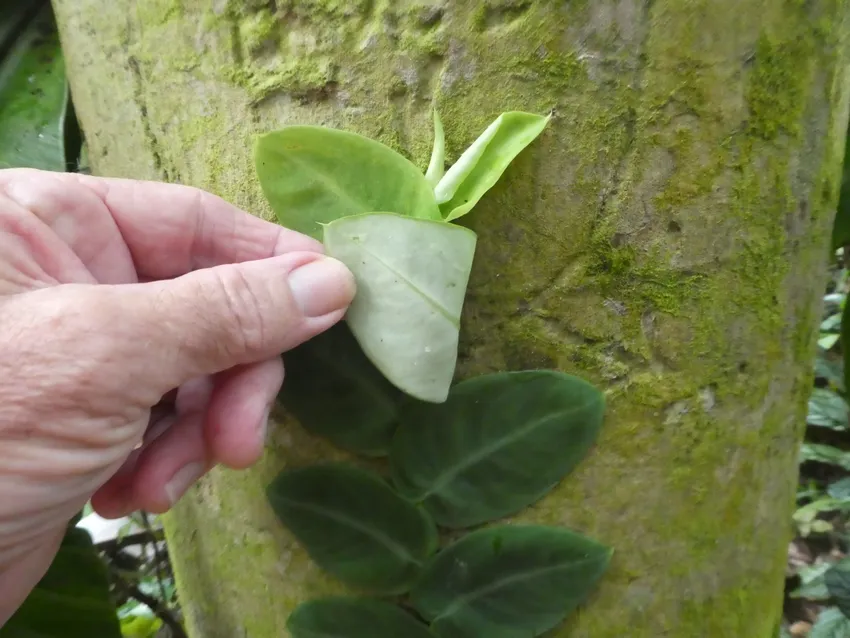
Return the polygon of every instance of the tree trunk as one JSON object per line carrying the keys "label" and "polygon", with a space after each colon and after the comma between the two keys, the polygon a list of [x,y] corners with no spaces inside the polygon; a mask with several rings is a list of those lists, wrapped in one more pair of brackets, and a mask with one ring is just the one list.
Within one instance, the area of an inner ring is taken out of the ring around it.
{"label": "tree trunk", "polygon": [[[524,520],[569,526],[615,547],[614,561],[596,595],[553,638],[774,637],[780,620],[783,576],[795,487],[797,447],[802,435],[830,227],[837,197],[848,114],[848,3],[840,0],[254,0],[54,0],[77,107],[96,174],[172,180],[209,189],[254,213],[272,218],[253,173],[251,135],[287,124],[308,123],[344,128],[382,140],[425,168],[431,144],[430,108],[436,103],[445,125],[451,161],[503,110],[556,111],[548,128],[467,218],[480,239],[463,320],[458,377],[506,369],[556,368],[584,376],[606,389],[610,403],[603,435],[592,453],[560,487],[520,517]],[[279,412],[264,460],[250,472],[213,471],[168,517],[168,536],[192,636],[272,638],[285,635],[284,622],[298,602],[339,587],[320,572],[272,515],[263,488],[282,467],[340,454]]]}

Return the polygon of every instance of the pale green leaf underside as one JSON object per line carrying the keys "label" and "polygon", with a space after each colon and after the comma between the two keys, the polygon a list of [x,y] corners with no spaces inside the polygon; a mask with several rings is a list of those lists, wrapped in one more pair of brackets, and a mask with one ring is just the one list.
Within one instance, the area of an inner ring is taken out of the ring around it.
{"label": "pale green leaf underside", "polygon": [[611,550],[595,541],[565,529],[531,525],[512,525],[483,529],[469,534],[440,552],[430,560],[411,594],[411,601],[418,612],[431,623],[432,631],[443,638],[527,638],[541,635],[556,626],[592,592],[610,562]]}
{"label": "pale green leaf underside", "polygon": [[434,135],[434,144],[431,157],[430,162],[425,175],[427,181],[432,187],[436,187],[445,173],[445,139],[444,130],[436,108],[433,113]]}
{"label": "pale green leaf underside", "polygon": [[296,608],[287,621],[287,627],[293,638],[435,638],[427,627],[397,606],[383,601],[350,597],[334,596],[309,601]]}
{"label": "pale green leaf underside", "polygon": [[257,175],[264,194],[282,225],[318,239],[322,236],[321,225],[346,216],[382,210],[417,218],[440,220],[441,214],[434,198],[432,187],[418,168],[405,158],[380,142],[350,132],[315,126],[291,126],[259,136],[256,140],[254,152]]}
{"label": "pale green leaf underside", "polygon": [[515,157],[543,131],[551,117],[521,112],[508,112],[500,115],[461,156],[445,174],[435,188],[435,195],[443,217],[448,221],[454,220],[469,212],[486,192],[493,187]]}
{"label": "pale green leaf underside", "polygon": [[324,226],[324,243],[329,255],[343,262],[354,274],[357,284],[357,292],[346,318],[353,334],[368,357],[389,381],[407,394],[424,401],[439,403],[446,399],[455,370],[461,311],[473,260],[477,237],[473,231],[456,225],[407,217],[390,213],[369,213],[340,219]]}

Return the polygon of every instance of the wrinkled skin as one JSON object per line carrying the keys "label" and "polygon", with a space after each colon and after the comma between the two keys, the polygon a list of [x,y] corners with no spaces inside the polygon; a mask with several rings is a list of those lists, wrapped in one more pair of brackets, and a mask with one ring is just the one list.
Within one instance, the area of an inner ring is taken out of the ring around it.
{"label": "wrinkled skin", "polygon": [[284,379],[280,354],[339,322],[355,292],[351,273],[337,261],[324,257],[319,242],[252,216],[205,192],[182,186],[17,169],[0,170],[0,626],[7,620],[45,571],[57,549],[69,519],[90,499],[98,514],[112,519],[139,509],[163,513],[207,470],[216,464],[244,469],[262,454],[269,409]]}

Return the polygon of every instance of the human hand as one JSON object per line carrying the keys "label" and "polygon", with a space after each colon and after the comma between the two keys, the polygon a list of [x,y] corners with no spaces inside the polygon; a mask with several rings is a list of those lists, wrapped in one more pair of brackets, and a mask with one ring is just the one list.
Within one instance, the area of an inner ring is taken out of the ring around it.
{"label": "human hand", "polygon": [[217,197],[189,187],[20,169],[0,170],[0,626],[11,615],[50,564],[70,518],[90,499],[98,514],[113,519],[138,509],[165,512],[195,480],[215,464],[244,469],[261,456],[269,408],[281,386],[284,372],[280,354],[328,328],[341,319],[354,294],[354,280],[343,264],[323,256],[320,242],[241,212]]}

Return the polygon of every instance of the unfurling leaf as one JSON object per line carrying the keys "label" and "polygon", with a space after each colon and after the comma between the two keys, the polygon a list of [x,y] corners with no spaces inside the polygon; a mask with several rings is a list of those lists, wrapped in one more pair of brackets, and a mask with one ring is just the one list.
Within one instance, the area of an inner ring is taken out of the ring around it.
{"label": "unfurling leaf", "polygon": [[288,618],[287,627],[293,638],[435,638],[426,626],[398,607],[389,603],[370,599],[343,597],[339,596],[313,600],[300,605]]}
{"label": "unfurling leaf", "polygon": [[435,551],[437,543],[436,527],[426,513],[398,496],[380,477],[370,472],[339,464],[326,464],[285,471],[278,475],[267,490],[269,502],[278,517],[300,542],[317,565],[347,585],[376,594],[398,594],[407,591],[418,574],[424,561]]}
{"label": "unfurling leaf", "polygon": [[398,405],[406,396],[388,381],[364,354],[345,322],[340,322],[328,330],[284,354],[283,359],[287,377],[279,397],[286,409],[295,416],[303,427],[312,434],[326,438],[337,447],[366,456],[386,456],[398,419]]}
{"label": "unfurling leaf", "polygon": [[489,374],[466,380],[453,387],[446,402],[438,405],[415,403],[403,408],[391,450],[392,480],[401,494],[411,500],[422,503],[440,525],[451,528],[469,527],[509,515],[529,506],[548,492],[581,461],[597,438],[604,416],[604,396],[598,389],[580,378],[554,371],[540,370]]}
{"label": "unfurling leaf", "polygon": [[434,137],[434,144],[430,161],[425,176],[427,180],[432,187],[436,187],[439,182],[445,173],[445,139],[443,126],[436,108],[433,113]]}
{"label": "unfurling leaf", "polygon": [[461,156],[445,174],[435,188],[435,195],[443,216],[448,221],[456,219],[469,212],[486,192],[493,187],[515,157],[543,131],[551,117],[521,112],[508,112],[500,115]]}
{"label": "unfurling leaf", "polygon": [[443,638],[529,638],[540,635],[558,625],[591,593],[610,562],[611,550],[597,542],[565,529],[537,526],[500,526],[471,533],[439,553],[429,562],[410,596],[415,609],[431,623],[432,632]]}
{"label": "unfurling leaf", "polygon": [[354,274],[357,284],[357,293],[346,315],[348,324],[364,352],[389,381],[406,393],[423,401],[440,403],[446,399],[455,370],[461,310],[472,265],[477,236],[471,230],[451,224],[379,212],[342,218],[324,227],[324,243],[329,255],[343,262]]}
{"label": "unfurling leaf", "polygon": [[258,136],[254,151],[256,169],[262,190],[282,225],[318,239],[322,236],[321,225],[346,216],[382,210],[412,217],[439,220],[441,216],[430,185],[416,166],[384,144],[350,132],[314,126],[292,126]]}

